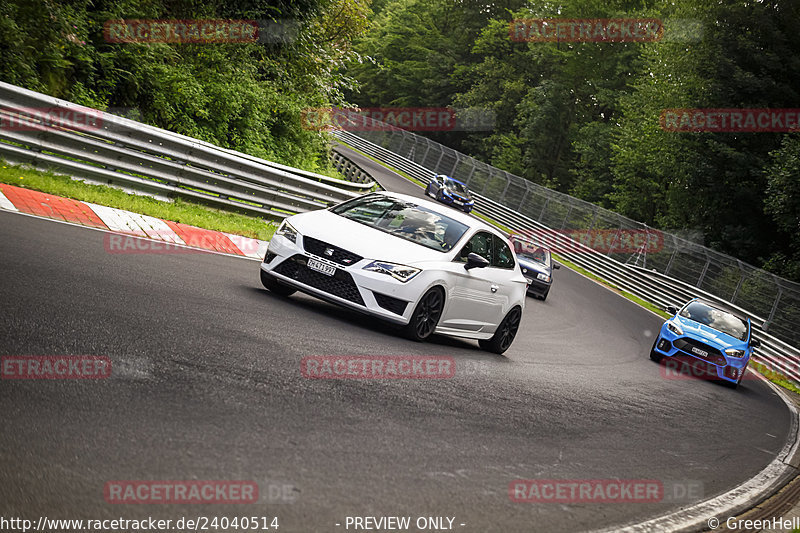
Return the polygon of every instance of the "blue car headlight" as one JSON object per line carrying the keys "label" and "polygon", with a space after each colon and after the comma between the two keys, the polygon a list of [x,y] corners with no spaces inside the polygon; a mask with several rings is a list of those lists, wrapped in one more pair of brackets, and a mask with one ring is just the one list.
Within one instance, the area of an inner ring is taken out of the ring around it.
{"label": "blue car headlight", "polygon": [[286,238],[292,242],[296,244],[297,234],[297,230],[287,222],[289,221],[284,220],[278,229],[275,234],[282,236]]}
{"label": "blue car headlight", "polygon": [[675,322],[670,320],[666,324],[668,329],[673,333],[677,335],[684,335],[684,332],[680,326]]}
{"label": "blue car headlight", "polygon": [[731,357],[737,358],[741,358],[745,356],[746,352],[744,350],[738,349],[730,348],[725,350],[725,354]]}
{"label": "blue car headlight", "polygon": [[401,282],[405,283],[417,275],[422,270],[417,268],[416,268],[394,263],[381,261],[373,261],[364,267],[362,269],[389,275]]}

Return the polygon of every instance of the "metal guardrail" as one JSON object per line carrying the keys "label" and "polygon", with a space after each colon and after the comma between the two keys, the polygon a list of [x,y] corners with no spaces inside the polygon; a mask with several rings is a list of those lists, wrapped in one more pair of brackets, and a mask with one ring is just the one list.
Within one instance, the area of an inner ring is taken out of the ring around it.
{"label": "metal guardrail", "polygon": [[9,84],[0,81],[0,157],[14,163],[23,163],[64,173],[80,179],[120,187],[133,192],[169,199],[177,197],[186,198],[222,209],[264,217],[280,219],[293,214],[326,207],[371,190],[375,183],[356,183],[292,168],[118,116],[98,111]]}
{"label": "metal guardrail", "polygon": [[331,154],[331,160],[337,170],[351,181],[362,183],[374,183],[372,176],[358,165],[336,151],[335,146]]}
{"label": "metal guardrail", "polygon": [[[570,244],[558,254],[573,263],[607,280],[623,290],[635,295],[656,306],[677,305],[699,296],[735,309],[750,318],[756,328],[760,330],[758,336],[763,345],[756,350],[755,361],[760,362],[800,384],[800,350],[763,330],[766,320],[711,293],[657,271],[627,264],[613,257],[600,253],[577,241],[570,240]],[[351,132],[336,131],[335,135],[343,142],[403,172],[425,184],[429,182],[435,172],[392,151],[371,142]],[[503,225],[513,233],[521,233],[525,235],[532,229],[554,231],[548,226],[509,207],[473,191],[476,211]]]}

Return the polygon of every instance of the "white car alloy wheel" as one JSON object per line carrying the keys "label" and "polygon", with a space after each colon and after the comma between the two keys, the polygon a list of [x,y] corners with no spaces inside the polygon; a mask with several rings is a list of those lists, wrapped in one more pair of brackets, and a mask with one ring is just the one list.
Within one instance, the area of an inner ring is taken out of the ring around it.
{"label": "white car alloy wheel", "polygon": [[420,300],[406,328],[406,333],[409,338],[416,341],[421,341],[426,339],[434,332],[442,313],[444,301],[443,290],[438,287],[434,287],[427,292]]}

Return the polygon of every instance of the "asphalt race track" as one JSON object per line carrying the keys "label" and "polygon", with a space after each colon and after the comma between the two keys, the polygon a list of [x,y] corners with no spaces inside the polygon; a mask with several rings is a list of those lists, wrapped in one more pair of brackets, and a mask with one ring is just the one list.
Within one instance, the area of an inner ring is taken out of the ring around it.
{"label": "asphalt race track", "polygon": [[[578,531],[643,519],[685,506],[687,502],[608,504],[515,503],[509,500],[508,484],[515,479],[649,479],[703,487],[693,502],[724,492],[757,473],[774,458],[787,439],[790,412],[764,382],[749,379],[737,390],[694,379],[665,379],[663,369],[647,358],[661,319],[565,267],[559,271],[547,302],[528,299],[519,336],[504,358],[482,352],[475,342],[436,337],[426,344],[404,340],[393,327],[300,294],[281,299],[261,288],[256,261],[204,253],[162,254],[109,254],[104,249],[102,232],[0,211],[0,355],[103,355],[112,359],[112,377],[104,380],[0,380],[0,515],[29,518],[154,518],[259,516],[278,517],[281,532],[345,531],[346,516],[453,516],[456,531]],[[311,355],[442,355],[455,357],[458,370],[451,380],[311,380],[300,376],[300,358]],[[131,505],[106,503],[103,486],[113,480],[255,480],[260,486],[261,502],[247,505]],[[384,172],[380,180],[388,189],[409,184]]]}

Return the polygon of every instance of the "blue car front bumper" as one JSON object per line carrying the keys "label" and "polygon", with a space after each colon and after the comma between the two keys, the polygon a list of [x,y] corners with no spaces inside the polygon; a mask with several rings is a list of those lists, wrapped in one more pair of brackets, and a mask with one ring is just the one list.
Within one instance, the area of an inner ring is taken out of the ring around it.
{"label": "blue car front bumper", "polygon": [[746,370],[750,356],[749,349],[743,357],[733,357],[716,347],[710,345],[701,340],[688,335],[679,335],[668,329],[667,322],[662,327],[653,349],[659,355],[692,364],[697,364],[698,360],[705,365],[709,377],[716,375],[716,379],[737,383]]}
{"label": "blue car front bumper", "polygon": [[447,204],[462,210],[468,209],[471,210],[474,206],[474,201],[472,200],[458,199],[454,197],[447,193],[442,194],[442,201]]}

